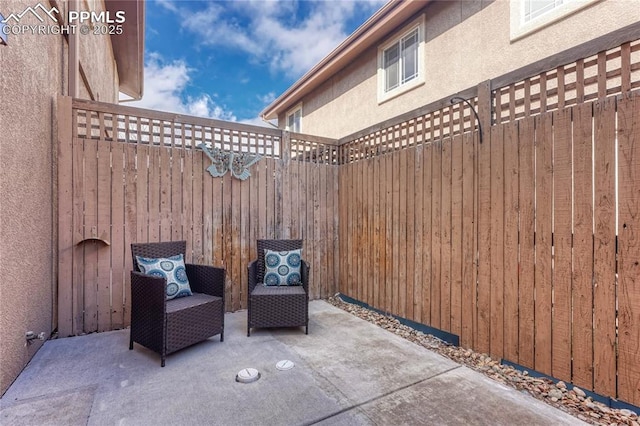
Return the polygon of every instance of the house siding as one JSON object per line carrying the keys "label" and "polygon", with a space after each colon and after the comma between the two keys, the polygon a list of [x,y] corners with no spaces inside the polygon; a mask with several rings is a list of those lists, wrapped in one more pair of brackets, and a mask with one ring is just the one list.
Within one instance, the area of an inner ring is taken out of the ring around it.
{"label": "house siding", "polygon": [[[0,396],[4,393],[44,342],[37,340],[25,346],[25,331],[44,332],[48,338],[56,327],[56,273],[57,227],[55,191],[56,184],[55,171],[57,149],[55,112],[57,96],[67,93],[68,47],[63,35],[9,35],[7,45],[0,45],[0,87],[3,103],[0,113],[0,154],[2,161],[0,172],[0,273],[2,280],[0,287]],[[118,82],[109,36],[80,36],[79,58],[87,81],[79,80],[79,97],[89,98],[98,94],[101,100],[112,102],[117,100]],[[0,12],[6,17],[9,13],[20,12],[29,6],[35,6],[38,2],[9,0],[0,3]],[[39,23],[34,16],[26,16],[27,22]],[[104,9],[104,2],[94,2],[96,9]],[[51,4],[42,0],[41,5],[51,8]]]}
{"label": "house siding", "polygon": [[426,74],[425,84],[388,101],[379,104],[377,100],[377,47],[402,33],[404,25],[361,55],[350,64],[303,99],[303,132],[334,138],[339,138],[478,84],[609,33],[640,20],[640,10],[635,3],[619,0],[605,0],[591,5],[559,21],[515,41],[510,40],[510,2],[454,1],[429,3],[420,13],[405,23],[410,25],[421,13],[426,16],[424,53]]}

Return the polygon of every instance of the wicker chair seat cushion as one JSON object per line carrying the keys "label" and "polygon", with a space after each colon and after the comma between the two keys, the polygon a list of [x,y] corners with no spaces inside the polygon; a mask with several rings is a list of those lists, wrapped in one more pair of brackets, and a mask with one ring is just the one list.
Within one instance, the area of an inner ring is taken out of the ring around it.
{"label": "wicker chair seat cushion", "polygon": [[166,279],[166,296],[167,300],[171,300],[175,298],[179,298],[185,296],[191,296],[192,293],[186,273],[183,253],[165,258],[149,258],[140,256],[136,256],[136,260],[139,268],[143,273],[161,277]]}
{"label": "wicker chair seat cushion", "polygon": [[201,293],[194,293],[189,297],[183,297],[167,300],[166,311],[168,313],[176,312],[193,307],[202,305],[218,301],[222,301],[222,297],[213,296]]}
{"label": "wicker chair seat cushion", "polygon": [[289,286],[301,284],[301,274],[300,270],[302,249],[286,251],[276,251],[265,249],[265,263],[264,284],[268,286]]}
{"label": "wicker chair seat cushion", "polygon": [[280,295],[305,295],[305,289],[301,286],[273,286],[257,285],[251,294],[253,296],[266,296],[271,295],[275,296]]}

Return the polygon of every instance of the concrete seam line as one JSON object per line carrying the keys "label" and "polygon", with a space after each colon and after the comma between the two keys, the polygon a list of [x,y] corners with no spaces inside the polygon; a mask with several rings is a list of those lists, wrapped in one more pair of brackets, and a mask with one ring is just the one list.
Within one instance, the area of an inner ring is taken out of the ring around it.
{"label": "concrete seam line", "polygon": [[458,366],[448,369],[433,375],[403,386],[372,398],[354,405],[342,409],[310,422],[302,424],[308,426],[314,425],[346,412],[370,403],[377,400],[411,387],[416,385],[427,381],[445,374],[462,367],[462,365],[458,365]]}

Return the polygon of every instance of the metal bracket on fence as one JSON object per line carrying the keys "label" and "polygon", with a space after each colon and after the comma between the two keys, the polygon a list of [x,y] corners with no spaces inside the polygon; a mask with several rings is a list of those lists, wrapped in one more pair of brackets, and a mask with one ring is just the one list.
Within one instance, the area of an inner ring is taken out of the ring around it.
{"label": "metal bracket on fence", "polygon": [[213,177],[223,177],[229,170],[236,179],[245,180],[251,176],[248,168],[262,158],[260,155],[251,155],[247,153],[240,153],[226,152],[218,148],[212,147],[211,149],[202,143],[196,146],[203,150],[213,163],[206,169]]}
{"label": "metal bracket on fence", "polygon": [[483,138],[481,122],[478,114],[476,110],[469,100],[457,96],[450,99],[451,104],[454,104],[458,102],[463,102],[467,104],[470,108],[474,114],[478,124],[479,136],[479,140],[480,144],[482,144]]}

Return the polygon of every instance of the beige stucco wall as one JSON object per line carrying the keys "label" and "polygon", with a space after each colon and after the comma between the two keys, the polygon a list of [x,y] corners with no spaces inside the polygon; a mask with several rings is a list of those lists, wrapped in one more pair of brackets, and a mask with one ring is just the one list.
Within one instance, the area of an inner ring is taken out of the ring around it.
{"label": "beige stucco wall", "polygon": [[[302,132],[334,138],[339,138],[422,106],[557,53],[625,26],[640,21],[640,8],[637,1],[619,0],[606,0],[598,2],[536,32],[515,41],[510,41],[510,2],[506,0],[490,2],[476,0],[476,10],[472,12],[473,2],[450,1],[433,3],[426,7],[425,84],[379,105],[377,99],[377,46],[373,47],[303,100]],[[284,116],[280,115],[278,123],[284,123]],[[397,33],[389,36],[386,40],[396,37]]]}
{"label": "beige stucco wall", "polygon": [[[2,395],[42,344],[39,340],[25,347],[25,332],[29,330],[50,336],[55,325],[56,281],[55,251],[56,247],[55,160],[57,153],[55,115],[55,106],[58,95],[66,94],[67,58],[67,44],[63,37],[55,35],[9,35],[8,46],[0,45],[0,91],[3,104],[0,110],[0,224],[0,360],[0,395]],[[109,38],[89,42],[92,48],[81,48],[81,62],[95,64],[85,70],[93,87],[91,91],[105,93],[104,100],[111,101],[115,99],[117,82]],[[0,5],[3,15],[24,10],[28,6],[34,6],[35,2],[4,0]],[[84,87],[80,93],[89,93]],[[51,6],[44,0],[42,5]],[[97,69],[99,63],[106,64]]]}

